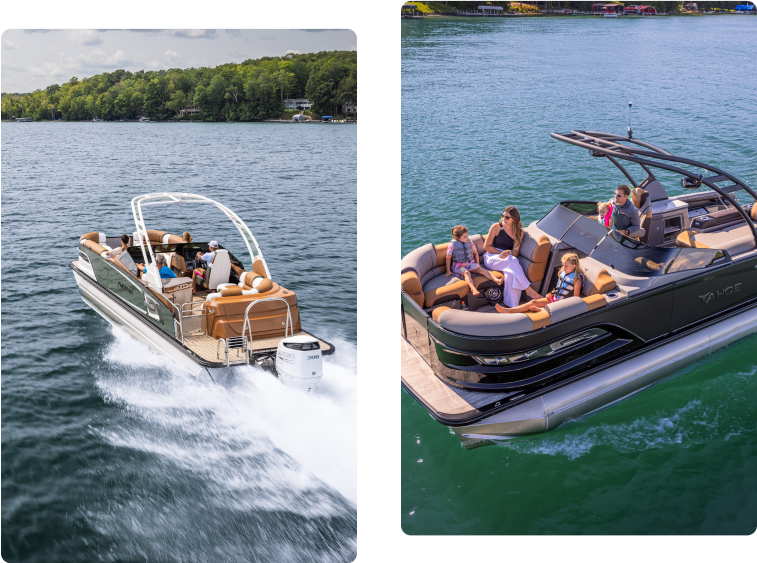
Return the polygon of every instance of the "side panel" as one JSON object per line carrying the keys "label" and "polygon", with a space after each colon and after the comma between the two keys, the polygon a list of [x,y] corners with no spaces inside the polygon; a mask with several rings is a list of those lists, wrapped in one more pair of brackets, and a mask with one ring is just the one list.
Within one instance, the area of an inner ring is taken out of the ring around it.
{"label": "side panel", "polygon": [[[175,330],[172,311],[168,310],[160,301],[153,296],[140,284],[124,272],[89,249],[80,246],[79,250],[85,252],[89,257],[97,278],[97,282],[131,305],[138,313],[146,318],[157,327],[171,335],[175,336]],[[148,315],[145,298],[152,301],[154,315]]]}
{"label": "side panel", "polygon": [[733,264],[728,268],[722,268],[708,275],[691,280],[684,280],[676,284],[674,296],[672,330],[678,330],[744,302],[757,297],[757,258],[740,263]]}
{"label": "side panel", "polygon": [[107,284],[99,278],[100,282],[104,285],[111,291],[126,301],[142,314],[147,316],[144,297],[144,287],[133,279],[125,272],[112,266],[108,266],[108,273]]}
{"label": "side panel", "polygon": [[79,251],[85,253],[89,258],[97,279],[101,284],[106,285],[108,266],[103,259],[103,258],[88,248],[79,245]]}

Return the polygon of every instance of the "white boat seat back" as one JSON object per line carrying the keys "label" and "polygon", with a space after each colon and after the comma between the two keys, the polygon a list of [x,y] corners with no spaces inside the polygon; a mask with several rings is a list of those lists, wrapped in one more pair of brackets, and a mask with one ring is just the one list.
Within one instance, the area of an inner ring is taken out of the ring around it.
{"label": "white boat seat back", "polygon": [[224,249],[220,249],[216,251],[213,261],[209,266],[205,274],[207,287],[210,290],[215,290],[219,284],[224,284],[229,282],[231,267],[228,251]]}

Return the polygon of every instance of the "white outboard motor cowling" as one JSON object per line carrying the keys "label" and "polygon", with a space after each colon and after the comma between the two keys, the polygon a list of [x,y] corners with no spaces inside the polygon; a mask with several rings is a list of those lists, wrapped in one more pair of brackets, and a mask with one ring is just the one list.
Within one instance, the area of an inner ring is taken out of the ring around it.
{"label": "white outboard motor cowling", "polygon": [[284,338],[278,345],[276,360],[276,370],[280,378],[287,386],[294,387],[307,392],[314,391],[322,378],[322,355],[318,340],[310,336],[303,335]]}

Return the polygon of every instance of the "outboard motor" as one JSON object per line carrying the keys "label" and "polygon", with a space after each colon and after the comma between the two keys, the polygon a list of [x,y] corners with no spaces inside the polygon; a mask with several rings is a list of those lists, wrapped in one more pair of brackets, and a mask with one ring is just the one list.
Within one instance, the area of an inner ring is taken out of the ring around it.
{"label": "outboard motor", "polygon": [[282,382],[289,386],[310,392],[315,390],[322,377],[322,356],[318,340],[310,336],[303,335],[286,338],[279,342],[276,358],[276,370]]}

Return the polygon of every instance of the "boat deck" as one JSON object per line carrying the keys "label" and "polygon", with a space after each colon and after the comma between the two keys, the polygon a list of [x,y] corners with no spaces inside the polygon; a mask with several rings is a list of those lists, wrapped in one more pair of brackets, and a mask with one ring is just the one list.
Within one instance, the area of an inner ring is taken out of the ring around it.
{"label": "boat deck", "polygon": [[436,376],[431,368],[417,351],[401,335],[401,376],[402,382],[409,391],[428,408],[445,418],[465,418],[479,414],[481,412],[462,397],[464,390],[454,388],[446,384]]}
{"label": "boat deck", "polygon": [[[184,345],[206,361],[218,362],[225,361],[225,356],[223,347],[220,348],[220,354],[217,355],[218,341],[206,334],[199,334],[195,335],[187,335],[184,339]],[[285,338],[284,336],[264,339],[257,339],[252,341],[252,347],[253,351],[274,350],[278,347],[279,342]],[[229,359],[232,363],[244,361],[244,356],[241,349],[232,349],[229,355]],[[324,342],[318,339],[321,351],[329,350],[330,346]],[[301,331],[294,334],[294,336],[310,336],[304,332]]]}

